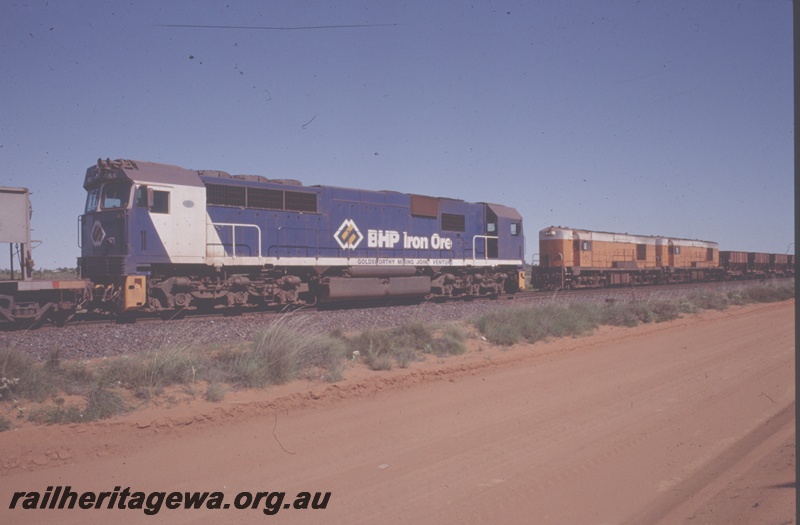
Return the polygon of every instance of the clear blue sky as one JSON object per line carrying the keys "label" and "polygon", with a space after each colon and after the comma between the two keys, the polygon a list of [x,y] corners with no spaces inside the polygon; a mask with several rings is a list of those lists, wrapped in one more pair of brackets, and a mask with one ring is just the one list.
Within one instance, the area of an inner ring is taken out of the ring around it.
{"label": "clear blue sky", "polygon": [[[83,175],[98,157],[124,158],[300,180],[304,183],[391,190],[505,204],[519,209],[525,220],[528,262],[537,250],[538,230],[551,225],[718,241],[721,249],[785,253],[794,239],[792,4],[789,0],[716,0],[459,1],[67,1],[3,0],[0,9],[0,186],[27,186],[32,192],[34,237],[45,243],[33,253],[38,267],[74,266],[77,255],[77,218],[84,205]],[[225,26],[229,28],[172,27],[168,25]]]}

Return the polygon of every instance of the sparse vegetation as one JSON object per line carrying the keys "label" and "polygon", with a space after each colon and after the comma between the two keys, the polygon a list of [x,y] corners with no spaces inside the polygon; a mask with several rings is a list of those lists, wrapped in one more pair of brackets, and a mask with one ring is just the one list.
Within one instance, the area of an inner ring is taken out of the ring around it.
{"label": "sparse vegetation", "polygon": [[788,282],[770,282],[724,292],[696,292],[676,300],[635,301],[600,304],[575,304],[567,306],[549,306],[538,308],[523,308],[487,314],[473,322],[487,340],[499,345],[508,346],[521,342],[533,343],[551,337],[577,336],[589,333],[600,325],[633,326],[643,323],[668,321],[677,318],[683,313],[696,313],[706,309],[723,310],[730,306],[759,302],[772,302],[785,300],[794,297],[794,281]]}
{"label": "sparse vegetation", "polygon": [[227,391],[226,387],[222,383],[216,382],[209,382],[206,389],[205,396],[204,396],[207,401],[214,402],[219,402],[223,400],[225,395]]}
{"label": "sparse vegetation", "polygon": [[465,342],[467,338],[467,332],[460,326],[453,324],[447,324],[441,331],[439,337],[433,339],[429,346],[425,346],[425,351],[441,357],[455,355],[459,355],[465,353],[467,349]]}
{"label": "sparse vegetation", "polygon": [[341,365],[347,352],[345,341],[336,337],[305,333],[300,326],[302,320],[286,316],[255,335],[252,342],[247,348],[226,350],[217,356],[214,363],[215,368],[221,369],[222,375],[228,382],[239,386],[261,388],[271,384],[281,384],[296,378],[301,370],[312,367],[327,371],[328,377],[341,377]]}
{"label": "sparse vegetation", "polygon": [[[257,333],[247,343],[224,347],[200,345],[196,334],[171,334],[150,350],[134,355],[106,359],[93,363],[60,359],[57,349],[40,361],[15,348],[0,348],[0,403],[14,403],[19,417],[45,424],[82,422],[108,418],[159,398],[171,403],[176,391],[190,397],[201,396],[209,402],[221,402],[231,389],[267,387],[300,378],[333,382],[342,380],[348,361],[358,360],[373,370],[390,370],[395,366],[403,368],[430,355],[442,357],[464,354],[469,330],[457,323],[434,325],[415,322],[394,329],[365,331],[352,335],[335,332],[325,335],[304,331],[302,315],[288,314]],[[643,323],[666,321],[707,309],[721,310],[733,305],[780,301],[794,297],[794,285],[794,281],[759,284],[718,293],[701,292],[670,300],[635,301],[505,309],[486,314],[472,323],[488,342],[506,346],[521,342],[533,343],[549,338],[586,335],[601,325],[633,326]],[[12,428],[12,422],[0,415],[0,432]],[[30,407],[17,405],[24,400],[40,404]]]}
{"label": "sparse vegetation", "polygon": [[53,369],[38,362],[23,352],[15,349],[1,349],[0,354],[0,394],[5,399],[23,398],[35,401],[43,401],[58,391],[58,371]]}
{"label": "sparse vegetation", "polygon": [[402,368],[407,367],[412,361],[422,359],[422,354],[431,354],[442,356],[462,354],[466,351],[466,332],[458,326],[449,324],[439,328],[417,322],[413,322],[392,330],[369,330],[359,333],[349,341],[351,349],[357,351],[364,358],[364,362],[373,370],[389,370],[396,364]]}
{"label": "sparse vegetation", "polygon": [[62,398],[57,398],[54,405],[43,405],[30,412],[28,419],[33,422],[49,424],[56,424],[85,422],[109,418],[126,411],[130,410],[120,394],[111,390],[95,385],[86,397],[86,405],[82,408],[76,405],[65,406]]}
{"label": "sparse vegetation", "polygon": [[120,394],[112,390],[103,387],[99,385],[95,385],[89,392],[87,396],[87,403],[83,413],[84,419],[89,420],[106,419],[123,412],[129,410],[129,408]]}
{"label": "sparse vegetation", "polygon": [[568,307],[553,306],[522,308],[505,311],[492,312],[479,318],[475,323],[480,332],[491,342],[505,346],[509,346],[521,342],[535,343],[548,337],[576,336],[591,332],[600,324],[602,311],[602,307],[597,305],[576,304]]}
{"label": "sparse vegetation", "polygon": [[[71,268],[67,267],[61,267],[53,269],[34,269],[32,277],[36,279],[52,280],[65,279],[76,279],[78,276],[78,269],[75,267]],[[9,268],[0,269],[0,279],[11,279],[11,272]],[[20,268],[15,268],[14,278],[18,280],[21,276]]]}
{"label": "sparse vegetation", "polygon": [[84,419],[83,412],[79,406],[71,405],[66,407],[59,405],[54,406],[47,405],[36,408],[28,414],[28,420],[36,423],[51,424],[63,424],[89,421],[89,419]]}
{"label": "sparse vegetation", "polygon": [[196,381],[198,371],[203,369],[203,356],[192,347],[190,342],[183,345],[167,346],[163,348],[159,348],[134,356],[126,356],[106,361],[97,369],[98,381],[101,385],[121,385],[143,393],[140,397],[148,397],[153,392],[175,384],[182,384]]}

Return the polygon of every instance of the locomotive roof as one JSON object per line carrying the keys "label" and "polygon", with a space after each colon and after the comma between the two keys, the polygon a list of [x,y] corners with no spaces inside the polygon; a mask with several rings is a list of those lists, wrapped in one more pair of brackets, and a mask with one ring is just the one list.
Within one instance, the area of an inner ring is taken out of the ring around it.
{"label": "locomotive roof", "polygon": [[[418,195],[390,190],[369,190],[323,185],[304,186],[301,182],[293,179],[271,179],[257,175],[232,175],[227,172],[218,170],[192,170],[169,164],[123,159],[98,159],[96,164],[87,169],[84,185],[86,190],[102,181],[128,179],[136,182],[201,187],[212,178],[219,178],[221,182],[231,182],[237,185],[245,185],[255,183],[277,184],[301,187],[310,190],[320,190],[324,188],[333,188],[345,191],[353,191],[387,195]],[[507,206],[491,203],[479,202],[490,207],[499,217],[522,220],[521,214],[515,209]],[[445,197],[430,197],[435,199],[462,202],[466,201]]]}
{"label": "locomotive roof", "polygon": [[482,203],[490,207],[495,213],[499,217],[507,218],[513,220],[522,220],[520,213],[514,208],[502,205],[490,203]]}
{"label": "locomotive roof", "polygon": [[24,194],[29,192],[28,188],[20,187],[0,187],[0,192],[5,193]]}
{"label": "locomotive roof", "polygon": [[127,179],[139,182],[144,182],[191,186],[203,186],[197,171],[185,169],[174,165],[122,159],[112,160],[98,159],[97,164],[87,169],[83,188],[87,189],[101,181],[118,180]]}
{"label": "locomotive roof", "polygon": [[557,226],[551,226],[540,230],[540,239],[551,238],[554,236],[545,234],[550,231],[563,233],[560,238],[566,238],[567,232],[570,239],[576,232],[579,236],[583,235],[587,236],[587,240],[591,240],[617,242],[627,242],[656,243],[661,240],[676,241],[688,243],[701,243],[710,247],[716,247],[718,243],[711,241],[675,237],[658,235],[641,235],[624,233],[588,230]]}

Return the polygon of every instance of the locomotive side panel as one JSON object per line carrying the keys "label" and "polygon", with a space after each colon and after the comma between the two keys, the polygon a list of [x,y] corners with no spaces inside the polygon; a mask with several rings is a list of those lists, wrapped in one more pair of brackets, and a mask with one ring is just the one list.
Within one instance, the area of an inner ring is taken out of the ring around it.
{"label": "locomotive side panel", "polygon": [[716,243],[678,239],[670,239],[670,255],[672,255],[669,266],[677,268],[714,268],[719,267],[719,253]]}
{"label": "locomotive side panel", "polygon": [[[524,244],[520,217],[511,213],[494,213],[494,233],[490,232],[484,218],[493,205],[473,204],[455,200],[424,197],[428,202],[425,210],[414,204],[422,197],[391,192],[373,192],[332,187],[314,187],[290,192],[302,196],[306,207],[301,210],[263,210],[250,206],[250,195],[259,191],[268,191],[274,194],[276,208],[289,201],[289,192],[273,185],[226,184],[243,194],[238,201],[223,201],[218,197],[209,197],[210,237],[217,237],[219,241],[209,243],[209,263],[216,266],[273,264],[346,267],[377,264],[423,266],[519,264],[523,258]],[[209,183],[208,190],[220,193],[223,186]]]}
{"label": "locomotive side panel", "polygon": [[638,237],[625,234],[624,235],[593,232],[583,232],[582,237],[592,239],[587,247],[585,241],[578,244],[579,248],[585,248],[592,253],[590,267],[603,269],[624,268],[653,268],[657,266],[656,259],[656,246],[655,239]]}

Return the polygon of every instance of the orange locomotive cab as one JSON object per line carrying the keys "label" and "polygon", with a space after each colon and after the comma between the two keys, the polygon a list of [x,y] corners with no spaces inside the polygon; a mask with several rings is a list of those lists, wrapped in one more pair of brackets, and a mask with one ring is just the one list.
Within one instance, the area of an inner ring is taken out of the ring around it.
{"label": "orange locomotive cab", "polygon": [[540,259],[542,267],[551,267],[574,266],[573,243],[572,235],[571,231],[559,228],[548,228],[540,232]]}

